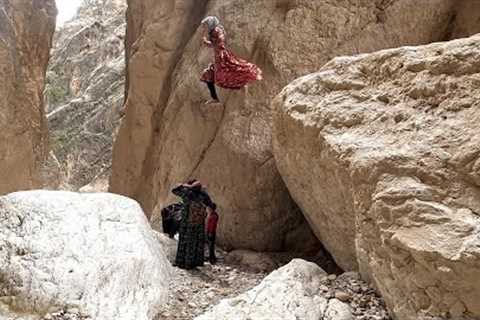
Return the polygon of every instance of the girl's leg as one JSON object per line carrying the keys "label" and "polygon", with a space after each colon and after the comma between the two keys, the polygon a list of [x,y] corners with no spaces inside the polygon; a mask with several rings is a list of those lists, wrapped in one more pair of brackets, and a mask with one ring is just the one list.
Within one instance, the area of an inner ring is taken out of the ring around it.
{"label": "girl's leg", "polygon": [[213,82],[207,81],[209,82],[206,82],[212,99],[218,101],[218,98],[215,87],[214,82]]}
{"label": "girl's leg", "polygon": [[215,241],[216,235],[214,234],[208,234],[209,252],[209,260],[211,264],[215,264],[217,259],[216,260],[215,251]]}

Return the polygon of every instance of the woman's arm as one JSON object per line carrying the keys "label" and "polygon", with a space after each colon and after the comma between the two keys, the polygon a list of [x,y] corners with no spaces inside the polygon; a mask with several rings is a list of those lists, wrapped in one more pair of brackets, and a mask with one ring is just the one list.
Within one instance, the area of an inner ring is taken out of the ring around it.
{"label": "woman's arm", "polygon": [[208,208],[213,209],[213,202],[210,197],[206,191],[202,191],[202,203]]}
{"label": "woman's arm", "polygon": [[182,198],[186,197],[189,190],[189,188],[188,188],[182,184],[181,184],[172,189],[171,191],[173,194]]}

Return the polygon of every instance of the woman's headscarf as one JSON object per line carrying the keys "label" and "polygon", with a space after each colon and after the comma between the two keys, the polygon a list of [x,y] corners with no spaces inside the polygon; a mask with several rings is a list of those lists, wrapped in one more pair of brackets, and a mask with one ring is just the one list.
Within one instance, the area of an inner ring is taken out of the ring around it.
{"label": "woman's headscarf", "polygon": [[211,33],[216,27],[220,27],[225,33],[225,31],[224,27],[220,24],[220,20],[215,16],[208,16],[202,20],[201,23],[207,25],[208,30],[209,38],[211,37]]}

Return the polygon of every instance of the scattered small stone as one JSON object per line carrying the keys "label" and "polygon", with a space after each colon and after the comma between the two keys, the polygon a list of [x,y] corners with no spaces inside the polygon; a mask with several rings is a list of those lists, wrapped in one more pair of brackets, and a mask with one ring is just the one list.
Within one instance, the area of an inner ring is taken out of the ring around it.
{"label": "scattered small stone", "polygon": [[[219,251],[219,263],[213,266],[208,263],[194,271],[187,271],[175,268],[170,287],[169,302],[163,306],[155,320],[190,320],[203,313],[222,300],[234,297],[256,286],[266,277],[267,273],[263,272],[258,273],[245,267],[224,264],[223,253]],[[357,272],[347,272],[340,275],[331,274],[322,278],[317,291],[311,294],[319,295],[329,300],[336,299],[350,306],[355,320],[391,320],[383,301],[369,285],[362,280]],[[43,320],[84,320],[81,318],[53,318]]]}
{"label": "scattered small stone", "polygon": [[220,249],[218,252],[219,263],[213,266],[208,263],[194,271],[188,271],[177,268],[173,268],[174,273],[170,283],[170,298],[167,304],[165,304],[159,312],[155,320],[190,320],[203,313],[212,306],[220,302],[220,300],[236,296],[254,287],[260,283],[267,274],[262,272],[258,273],[240,267],[228,265],[222,263],[224,254]]}
{"label": "scattered small stone", "polygon": [[329,275],[327,278],[329,279],[327,280],[334,281],[337,279],[337,276],[334,274]]}
{"label": "scattered small stone", "polygon": [[335,298],[343,302],[347,302],[351,299],[351,295],[345,292],[341,291],[336,291],[335,294]]}

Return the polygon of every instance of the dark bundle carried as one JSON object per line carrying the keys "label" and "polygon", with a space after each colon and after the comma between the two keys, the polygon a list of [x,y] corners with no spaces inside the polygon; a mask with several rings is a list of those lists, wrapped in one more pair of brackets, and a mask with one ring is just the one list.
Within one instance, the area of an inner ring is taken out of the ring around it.
{"label": "dark bundle carried", "polygon": [[163,232],[169,235],[170,238],[173,238],[176,233],[178,232],[181,220],[182,220],[182,213],[184,209],[184,205],[181,201],[170,205],[166,207],[161,210],[162,220]]}

